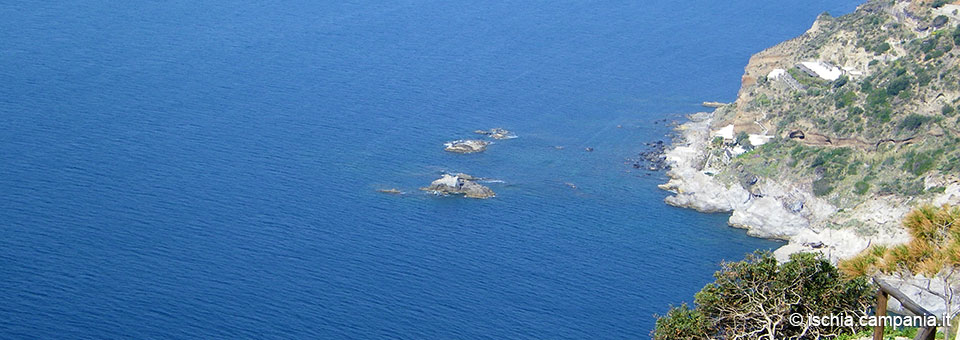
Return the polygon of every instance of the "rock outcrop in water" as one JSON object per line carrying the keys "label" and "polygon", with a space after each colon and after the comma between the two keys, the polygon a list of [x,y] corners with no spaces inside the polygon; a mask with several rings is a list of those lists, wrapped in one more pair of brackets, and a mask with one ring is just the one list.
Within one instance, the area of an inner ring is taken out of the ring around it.
{"label": "rock outcrop in water", "polygon": [[516,138],[516,135],[505,129],[501,128],[494,128],[487,130],[476,130],[474,133],[488,136],[495,139],[505,139]]}
{"label": "rock outcrop in water", "polygon": [[666,144],[662,141],[655,141],[657,142],[646,143],[647,149],[639,153],[640,158],[634,161],[633,166],[636,169],[645,169],[651,171],[669,170],[669,165],[666,161],[665,151],[666,149]]}
{"label": "rock outcrop in water", "polygon": [[427,187],[421,188],[421,190],[432,192],[438,195],[463,195],[468,198],[486,199],[487,198],[495,197],[495,193],[487,187],[477,183],[478,178],[466,174],[460,173],[454,175],[448,174],[444,174],[441,178],[434,181]]}
{"label": "rock outcrop in water", "polygon": [[455,140],[457,141],[452,141],[445,144],[445,150],[449,152],[460,153],[474,153],[481,152],[485,151],[490,142],[481,140]]}

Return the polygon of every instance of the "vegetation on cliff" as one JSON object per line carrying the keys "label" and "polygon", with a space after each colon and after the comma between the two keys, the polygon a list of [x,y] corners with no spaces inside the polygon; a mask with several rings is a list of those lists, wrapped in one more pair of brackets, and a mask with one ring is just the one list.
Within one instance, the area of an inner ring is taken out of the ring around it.
{"label": "vegetation on cliff", "polygon": [[862,278],[845,279],[829,261],[810,253],[793,254],[788,262],[781,264],[768,252],[758,252],[747,257],[744,261],[723,263],[721,270],[714,274],[716,281],[705,286],[695,297],[695,307],[691,308],[686,305],[672,308],[666,315],[658,317],[653,337],[658,340],[679,339],[812,339],[861,332],[861,327],[822,326],[790,319],[792,315],[864,315],[871,304],[874,289],[868,281]]}
{"label": "vegetation on cliff", "polygon": [[[717,170],[717,178],[729,184],[743,183],[743,179],[751,179],[748,187],[759,181],[790,183],[829,202],[842,214],[875,197],[885,196],[887,201],[905,204],[929,199],[944,192],[946,186],[960,182],[956,175],[960,172],[960,83],[960,21],[959,6],[945,3],[872,0],[861,6],[854,13],[835,18],[824,13],[806,34],[757,54],[747,67],[737,102],[718,110],[714,125],[716,131],[729,124],[734,127],[734,138],[717,137],[710,147],[709,167]],[[843,74],[831,80],[805,67],[812,62]],[[848,221],[838,227],[853,225],[869,234],[871,227],[862,221]]]}
{"label": "vegetation on cliff", "polygon": [[[692,207],[716,206],[734,211],[730,225],[761,229],[772,235],[791,235],[789,252],[813,251],[844,259],[873,243],[863,254],[842,263],[844,276],[827,261],[804,253],[794,254],[781,266],[768,254],[751,255],[743,262],[724,263],[715,280],[696,295],[694,306],[677,306],[656,321],[655,339],[832,337],[842,333],[855,334],[858,329],[809,329],[783,324],[784,316],[794,312],[820,314],[865,311],[873,294],[865,277],[877,274],[904,274],[905,284],[913,285],[924,277],[942,282],[936,296],[945,296],[946,309],[953,317],[960,308],[953,302],[954,290],[960,287],[960,227],[957,208],[932,208],[922,204],[939,201],[954,204],[960,199],[960,28],[960,5],[942,1],[870,0],[851,14],[836,18],[824,13],[807,33],[754,55],[747,66],[738,99],[697,124],[689,123],[685,135],[691,142],[670,155],[687,167],[671,176],[671,182],[661,187],[678,195],[673,201]],[[802,229],[785,232],[766,221],[796,222],[784,228]],[[701,204],[714,196],[723,196],[715,205]],[[772,298],[760,303],[753,294]],[[912,240],[906,245],[890,245],[906,241],[908,232]],[[909,214],[914,206],[924,206]]]}

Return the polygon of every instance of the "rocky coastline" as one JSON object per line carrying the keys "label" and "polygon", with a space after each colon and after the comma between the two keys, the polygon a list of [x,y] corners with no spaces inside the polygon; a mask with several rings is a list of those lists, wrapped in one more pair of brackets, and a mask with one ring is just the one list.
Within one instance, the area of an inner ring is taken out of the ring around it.
{"label": "rocky coastline", "polygon": [[688,208],[707,213],[732,213],[727,223],[733,227],[746,229],[748,234],[757,237],[783,240],[789,242],[774,252],[778,259],[785,260],[794,252],[820,252],[833,261],[855,255],[871,244],[891,244],[905,242],[908,236],[898,225],[901,217],[910,209],[878,199],[856,213],[856,218],[876,222],[878,227],[871,233],[863,233],[856,230],[831,227],[838,209],[825,200],[815,196],[800,183],[752,180],[727,183],[717,178],[725,164],[707,151],[711,140],[710,129],[717,112],[703,112],[688,116],[689,122],[677,126],[678,137],[664,155],[666,163],[671,166],[666,175],[671,179],[658,187],[674,194],[665,199],[666,203],[674,206]]}
{"label": "rocky coastline", "polygon": [[645,143],[645,150],[638,154],[639,158],[632,161],[633,168],[647,170],[653,172],[669,170],[670,166],[666,161],[665,151],[666,153],[667,144],[662,141]]}
{"label": "rocky coastline", "polygon": [[[837,18],[823,13],[806,33],[753,55],[747,64],[736,100],[732,103],[706,102],[702,105],[716,110],[689,115],[686,123],[677,126],[674,143],[663,152],[669,181],[658,187],[671,193],[665,203],[708,213],[729,213],[729,226],[745,229],[750,236],[787,241],[773,253],[781,261],[798,252],[820,253],[834,263],[854,256],[870,246],[906,243],[911,238],[901,224],[906,214],[920,204],[960,205],[960,176],[957,172],[960,158],[960,132],[954,128],[960,121],[955,107],[960,101],[960,90],[955,78],[926,77],[930,74],[952,75],[960,61],[960,56],[922,46],[960,46],[959,5],[903,1],[867,1],[853,13]],[[940,299],[915,288],[928,283],[920,277],[883,277],[930,311],[942,313]]]}

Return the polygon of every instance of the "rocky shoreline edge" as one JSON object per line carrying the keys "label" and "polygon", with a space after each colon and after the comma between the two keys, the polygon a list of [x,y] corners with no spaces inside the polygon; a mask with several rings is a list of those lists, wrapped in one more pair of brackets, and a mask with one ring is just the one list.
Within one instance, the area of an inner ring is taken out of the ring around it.
{"label": "rocky shoreline edge", "polygon": [[[823,199],[816,197],[808,190],[802,190],[804,183],[777,183],[769,181],[759,181],[747,188],[740,184],[725,184],[714,176],[722,170],[722,163],[711,159],[707,147],[711,137],[711,125],[717,112],[725,108],[718,108],[717,111],[696,113],[688,116],[688,121],[677,126],[675,139],[662,156],[669,167],[666,175],[671,179],[658,187],[674,194],[665,198],[665,203],[673,206],[692,209],[706,213],[732,213],[728,223],[732,227],[746,229],[748,235],[761,238],[783,240],[788,242],[773,253],[780,262],[788,260],[790,254],[802,252],[821,253],[833,263],[853,256],[874,244],[897,244],[909,241],[909,235],[901,226],[901,221],[911,208],[908,203],[891,196],[874,197],[850,212],[838,213],[838,209]],[[921,277],[899,277],[886,275],[882,278],[902,291],[932,313],[944,313],[941,298],[916,287],[931,283]],[[837,222],[850,219],[865,221],[875,226],[869,233],[859,232],[855,229],[837,227]],[[906,312],[896,300],[891,300],[888,309],[893,311]],[[932,199],[933,204],[940,204],[952,198],[946,193]]]}
{"label": "rocky shoreline edge", "polygon": [[854,255],[872,244],[889,244],[905,242],[909,236],[900,228],[896,227],[908,208],[895,206],[880,199],[867,203],[863,209],[854,213],[857,219],[874,222],[881,227],[868,236],[854,230],[833,227],[832,218],[838,209],[828,202],[815,196],[808,190],[802,190],[803,183],[780,183],[773,181],[747,181],[747,187],[739,183],[727,184],[714,177],[723,170],[721,162],[707,152],[711,137],[711,124],[718,111],[697,113],[688,116],[688,121],[676,126],[677,136],[672,145],[666,149],[664,156],[669,168],[666,174],[671,179],[658,187],[674,194],[664,199],[667,204],[708,213],[732,213],[728,223],[732,227],[746,229],[749,236],[787,241],[788,243],[775,251],[775,256],[783,262],[791,254],[799,252],[819,252],[834,262]]}

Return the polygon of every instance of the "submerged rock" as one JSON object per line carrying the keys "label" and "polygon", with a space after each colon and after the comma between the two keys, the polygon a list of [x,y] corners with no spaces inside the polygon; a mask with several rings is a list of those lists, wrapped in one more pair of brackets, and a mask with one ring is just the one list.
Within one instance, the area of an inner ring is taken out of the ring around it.
{"label": "submerged rock", "polygon": [[481,140],[458,140],[445,143],[445,150],[450,152],[461,153],[473,153],[485,151],[490,142],[485,141]]}
{"label": "submerged rock", "polygon": [[667,164],[665,154],[666,146],[663,141],[655,141],[657,142],[646,143],[646,150],[639,153],[639,158],[632,161],[634,169],[645,169],[651,171],[669,170],[670,168],[668,162]]}
{"label": "submerged rock", "polygon": [[427,187],[421,188],[421,190],[432,192],[438,195],[463,195],[468,198],[475,198],[482,199],[495,197],[495,193],[487,187],[480,184],[476,183],[477,178],[466,174],[455,174],[457,175],[444,174],[441,178],[434,181]]}
{"label": "submerged rock", "polygon": [[402,194],[404,193],[400,190],[395,188],[391,188],[389,189],[378,189],[377,191],[381,193],[390,194]]}
{"label": "submerged rock", "polygon": [[494,128],[487,130],[478,130],[474,131],[475,133],[488,136],[495,139],[505,139],[516,138],[516,136],[509,131],[505,129],[501,128]]}

